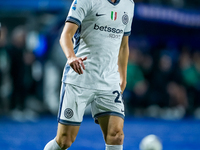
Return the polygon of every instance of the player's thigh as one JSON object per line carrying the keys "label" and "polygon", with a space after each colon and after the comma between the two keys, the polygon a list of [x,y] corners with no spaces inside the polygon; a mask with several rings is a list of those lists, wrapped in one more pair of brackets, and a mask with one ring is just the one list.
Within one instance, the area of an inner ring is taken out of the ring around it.
{"label": "player's thigh", "polygon": [[118,116],[106,115],[108,116],[103,116],[98,118],[98,121],[100,125],[102,131],[105,139],[106,141],[106,137],[109,135],[112,135],[118,132],[119,133],[123,134],[124,119]]}
{"label": "player's thigh", "polygon": [[93,99],[94,95],[91,90],[86,90],[85,88],[79,87],[75,85],[67,84],[63,83],[61,93],[60,105],[59,109],[58,118],[58,122],[62,124],[74,126],[80,126],[81,122],[82,122],[85,109],[91,100]]}
{"label": "player's thigh", "polygon": [[106,116],[117,116],[123,119],[124,119],[125,115],[124,110],[124,106],[122,98],[122,94],[121,96],[120,91],[119,89],[115,90],[117,89],[113,90],[107,91],[97,91],[96,95],[95,100],[91,103],[92,115],[95,120],[96,123],[98,123],[98,119],[101,117]]}
{"label": "player's thigh", "polygon": [[58,124],[58,128],[57,132],[56,141],[59,143],[63,143],[72,142],[72,144],[75,140],[79,130],[80,126],[66,125],[59,123]]}

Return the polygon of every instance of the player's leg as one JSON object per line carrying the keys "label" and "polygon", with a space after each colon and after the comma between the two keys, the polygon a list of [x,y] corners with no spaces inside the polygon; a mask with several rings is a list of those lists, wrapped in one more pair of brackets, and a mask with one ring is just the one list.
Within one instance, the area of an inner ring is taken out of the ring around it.
{"label": "player's leg", "polygon": [[58,129],[56,139],[56,141],[58,144],[62,149],[66,149],[70,147],[71,145],[75,140],[79,130],[80,126],[78,126],[64,125],[59,123],[58,125]]}
{"label": "player's leg", "polygon": [[49,142],[46,146],[44,150],[63,150],[67,148],[69,148],[76,138],[77,134],[78,134],[79,128],[83,118],[84,111],[88,103],[88,99],[93,99],[93,94],[88,90],[83,89],[85,88],[78,87],[74,85],[68,84],[63,83],[61,88],[60,101],[60,106],[58,116],[58,126],[57,135],[55,139]]}
{"label": "player's leg", "polygon": [[122,150],[123,148],[124,132],[123,134],[124,116],[125,116],[124,111],[124,105],[122,100],[122,96],[120,91],[120,87],[116,87],[116,89],[108,91],[97,91],[95,96],[95,100],[91,103],[92,109],[92,114],[95,119],[95,122],[100,124],[100,126],[102,130],[106,144],[106,150]]}
{"label": "player's leg", "polygon": [[57,143],[55,137],[54,139],[48,142],[45,146],[44,150],[63,150],[61,148]]}
{"label": "player's leg", "polygon": [[48,143],[47,144],[44,149],[45,150],[64,150],[70,147],[71,145],[75,140],[78,133],[79,129],[80,126],[65,125],[58,123],[58,127],[57,134],[56,138],[52,140]]}
{"label": "player's leg", "polygon": [[106,143],[106,150],[122,150],[123,148],[123,144],[124,136],[123,127],[124,121],[121,117],[117,116],[113,116],[107,115],[108,116],[103,116],[98,118],[98,121],[99,123],[104,136],[104,139]]}

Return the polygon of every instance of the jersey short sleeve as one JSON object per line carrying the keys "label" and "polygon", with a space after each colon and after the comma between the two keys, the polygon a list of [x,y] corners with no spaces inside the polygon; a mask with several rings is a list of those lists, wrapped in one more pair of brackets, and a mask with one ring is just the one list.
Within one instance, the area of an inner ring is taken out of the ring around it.
{"label": "jersey short sleeve", "polygon": [[[131,28],[134,14],[134,8],[135,6],[133,1],[133,8],[128,22],[125,28],[124,32],[124,36],[129,36],[131,33]],[[128,15],[128,17],[129,17],[129,16]]]}
{"label": "jersey short sleeve", "polygon": [[82,21],[91,9],[92,5],[92,1],[90,0],[74,0],[71,6],[70,10],[66,19],[66,22],[71,22],[77,24],[79,26],[81,25]]}

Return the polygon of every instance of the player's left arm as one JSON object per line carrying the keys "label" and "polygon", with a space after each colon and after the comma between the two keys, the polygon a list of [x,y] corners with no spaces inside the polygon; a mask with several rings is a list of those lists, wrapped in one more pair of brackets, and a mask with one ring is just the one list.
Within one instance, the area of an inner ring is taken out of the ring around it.
{"label": "player's left arm", "polygon": [[127,68],[129,53],[129,47],[128,42],[129,36],[123,36],[119,52],[118,59],[118,70],[120,74],[120,83],[122,94],[126,86],[127,81],[126,80],[127,72]]}

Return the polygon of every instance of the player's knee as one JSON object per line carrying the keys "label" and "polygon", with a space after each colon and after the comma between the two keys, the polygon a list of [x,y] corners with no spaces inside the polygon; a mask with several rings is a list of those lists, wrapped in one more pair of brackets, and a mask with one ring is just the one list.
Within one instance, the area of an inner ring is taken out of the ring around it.
{"label": "player's knee", "polygon": [[61,135],[63,136],[59,139],[58,140],[58,145],[59,145],[61,149],[66,149],[70,147],[75,140],[75,137],[70,137],[65,135]]}
{"label": "player's knee", "polygon": [[114,128],[116,129],[112,129],[112,130],[108,132],[106,139],[105,139],[107,144],[116,145],[122,145],[123,144],[124,136],[123,130],[120,128]]}

